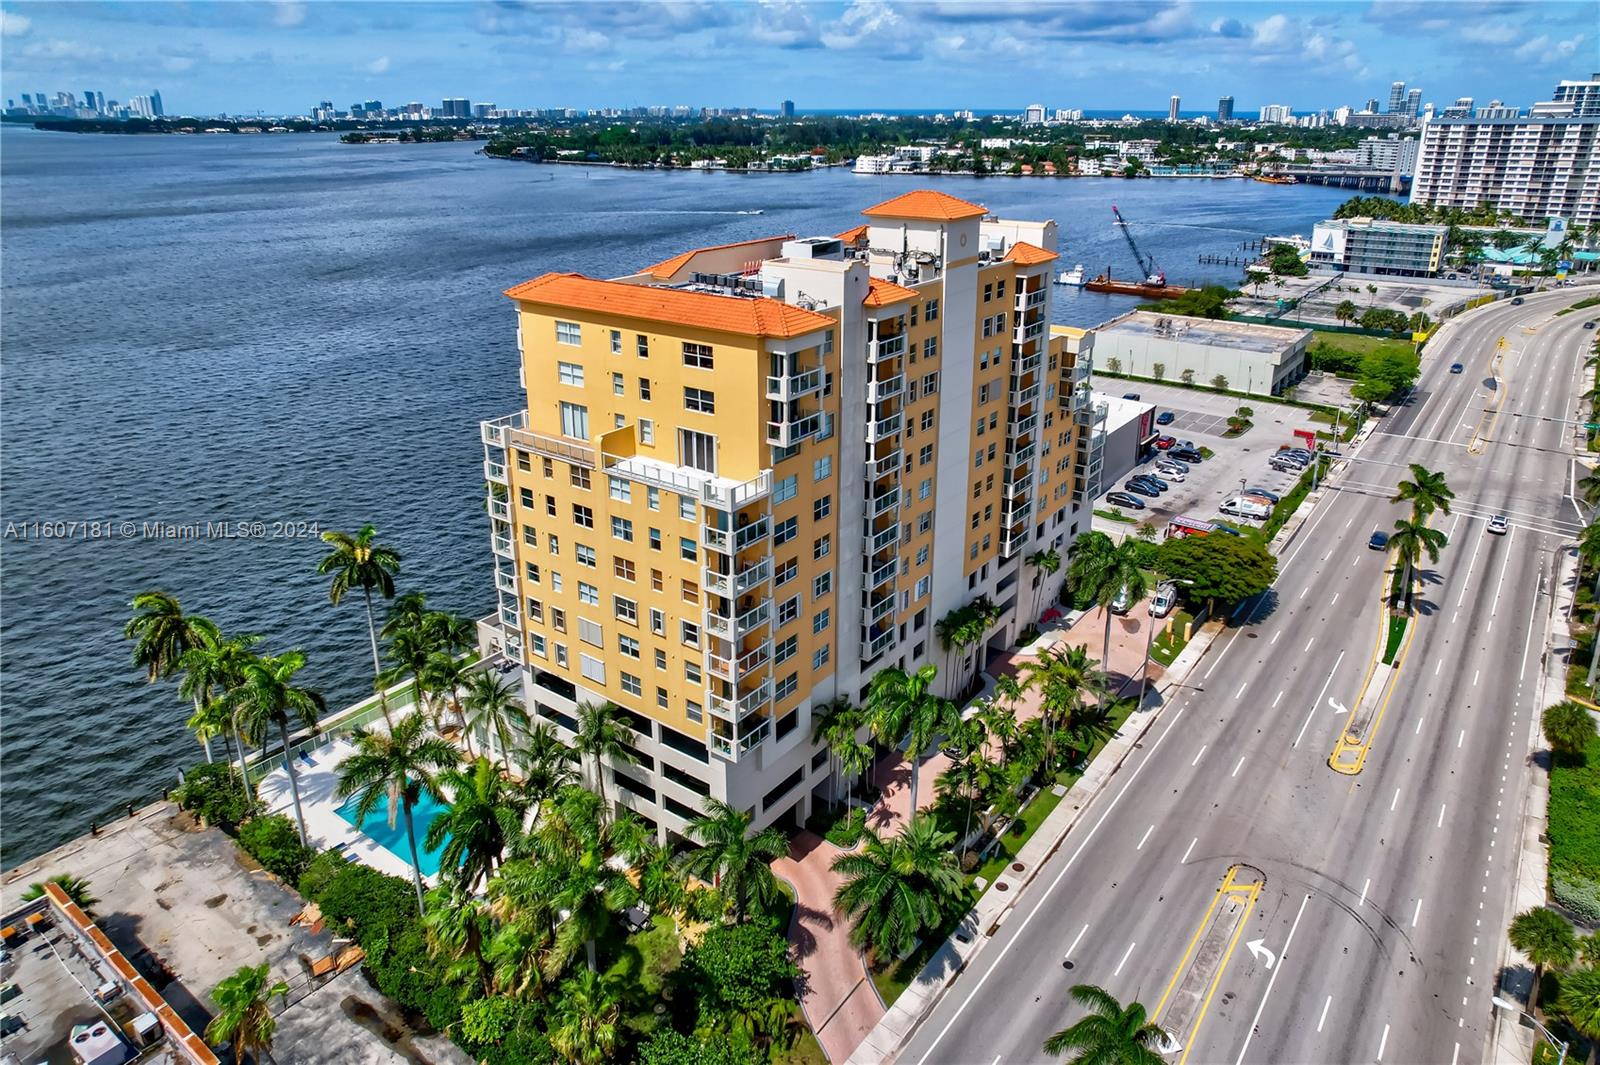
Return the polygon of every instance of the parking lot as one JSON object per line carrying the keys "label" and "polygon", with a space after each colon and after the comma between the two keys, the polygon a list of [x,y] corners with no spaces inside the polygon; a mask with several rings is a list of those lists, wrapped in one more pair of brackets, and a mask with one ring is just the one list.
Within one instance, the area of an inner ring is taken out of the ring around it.
{"label": "parking lot", "polygon": [[[1219,504],[1244,484],[1285,495],[1298,478],[1299,472],[1272,470],[1267,461],[1280,445],[1304,443],[1293,436],[1293,429],[1316,429],[1304,410],[1257,399],[1246,400],[1140,380],[1138,390],[1142,400],[1156,405],[1158,412],[1171,411],[1176,417],[1171,424],[1156,427],[1159,432],[1213,451],[1213,457],[1197,464],[1193,462],[1183,483],[1156,473],[1171,486],[1157,498],[1140,497],[1147,507],[1142,511],[1120,508],[1129,516],[1152,523],[1160,533],[1170,518],[1181,515],[1204,521],[1220,518]],[[1095,509],[1112,509],[1103,496],[1112,491],[1124,491],[1127,480],[1136,473],[1151,473],[1162,452],[1158,452],[1133,468],[1105,481]],[[1254,411],[1253,428],[1239,438],[1225,439],[1226,420],[1242,402]],[[1095,517],[1092,527],[1114,535],[1122,535],[1135,526]],[[1125,382],[1108,379],[1101,383],[1118,395]],[[1111,456],[1107,456],[1107,472],[1116,469]]]}

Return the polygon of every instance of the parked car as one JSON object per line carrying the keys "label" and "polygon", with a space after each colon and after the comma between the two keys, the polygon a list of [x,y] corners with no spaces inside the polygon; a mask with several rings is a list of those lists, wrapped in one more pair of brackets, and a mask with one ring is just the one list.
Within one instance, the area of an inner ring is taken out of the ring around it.
{"label": "parked car", "polygon": [[1369,539],[1368,544],[1369,548],[1375,550],[1382,550],[1387,547],[1388,539],[1388,534],[1381,530],[1374,530]]}
{"label": "parked car", "polygon": [[1198,452],[1199,447],[1193,440],[1181,439],[1176,442],[1174,447]]}
{"label": "parked car", "polygon": [[1134,602],[1127,585],[1123,585],[1119,590],[1110,605],[1111,613],[1122,615],[1127,614]]}
{"label": "parked car", "polygon": [[1223,514],[1256,520],[1263,520],[1271,514],[1271,507],[1265,500],[1244,495],[1234,495],[1224,500],[1219,508]]}
{"label": "parked car", "polygon": [[1296,456],[1286,455],[1275,455],[1269,461],[1269,465],[1272,469],[1284,472],[1298,472],[1304,469],[1309,463]]}
{"label": "parked car", "polygon": [[1186,473],[1182,470],[1174,467],[1158,464],[1155,469],[1161,476],[1169,480],[1182,483],[1186,480]]}
{"label": "parked car", "polygon": [[1275,505],[1281,501],[1281,496],[1271,491],[1255,486],[1250,486],[1245,489],[1245,494],[1260,496],[1265,498],[1270,502]]}
{"label": "parked car", "polygon": [[1202,456],[1196,449],[1184,448],[1181,444],[1167,451],[1168,457],[1187,463],[1198,463],[1204,460]]}
{"label": "parked car", "polygon": [[1155,449],[1164,451],[1172,448],[1176,442],[1174,438],[1170,436],[1158,436],[1154,442]]}
{"label": "parked car", "polygon": [[1177,596],[1177,589],[1175,583],[1167,582],[1160,585],[1150,603],[1148,610],[1149,615],[1154,618],[1162,618],[1167,616],[1172,610],[1176,604]]}
{"label": "parked car", "polygon": [[1113,491],[1105,497],[1107,502],[1113,505],[1136,510],[1146,509],[1146,503],[1136,496],[1122,491]]}
{"label": "parked car", "polygon": [[1164,491],[1170,488],[1170,484],[1152,472],[1146,472],[1135,475],[1137,478],[1152,484],[1159,489]]}
{"label": "parked car", "polygon": [[1153,498],[1160,495],[1160,490],[1150,483],[1135,479],[1131,479],[1124,484],[1124,490]]}
{"label": "parked car", "polygon": [[1159,458],[1155,466],[1161,472],[1173,471],[1184,473],[1190,472],[1190,468],[1188,464],[1174,457],[1170,453]]}
{"label": "parked car", "polygon": [[1591,320],[1584,323],[1583,328],[1586,330],[1594,330],[1596,327],[1596,321]]}
{"label": "parked car", "polygon": [[1460,374],[1463,372],[1464,368],[1463,364],[1459,362],[1455,362],[1451,364],[1449,371],[1452,374]]}
{"label": "parked car", "polygon": [[1140,399],[1140,394],[1136,393],[1125,393],[1122,398],[1126,400],[1137,401]]}
{"label": "parked car", "polygon": [[1525,302],[1521,296],[1517,296],[1512,298],[1510,302],[1513,306],[1521,305]]}
{"label": "parked car", "polygon": [[1504,514],[1496,514],[1488,521],[1487,532],[1499,535],[1505,535],[1508,531],[1509,526],[1508,517]]}
{"label": "parked car", "polygon": [[1160,425],[1165,425],[1170,424],[1175,421],[1175,414],[1170,411],[1163,411],[1156,417],[1156,423]]}

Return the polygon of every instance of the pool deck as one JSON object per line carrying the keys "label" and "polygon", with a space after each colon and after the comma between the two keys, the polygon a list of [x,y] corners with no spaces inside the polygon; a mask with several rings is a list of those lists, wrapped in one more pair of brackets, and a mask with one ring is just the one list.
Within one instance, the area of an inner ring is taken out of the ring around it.
{"label": "pool deck", "polygon": [[[334,848],[383,873],[411,880],[412,869],[410,864],[352,825],[340,815],[339,809],[345,801],[337,795],[338,767],[354,750],[354,746],[342,739],[296,759],[296,775],[309,843],[318,850]],[[259,783],[258,796],[270,812],[294,818],[293,802],[286,770],[280,763]],[[423,875],[425,888],[437,886],[437,876]]]}

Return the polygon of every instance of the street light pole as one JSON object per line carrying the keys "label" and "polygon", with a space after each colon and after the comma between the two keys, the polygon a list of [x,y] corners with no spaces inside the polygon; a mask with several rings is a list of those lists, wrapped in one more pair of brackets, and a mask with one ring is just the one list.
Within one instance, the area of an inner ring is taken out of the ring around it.
{"label": "street light pole", "polygon": [[1559,1053],[1557,1065],[1564,1065],[1569,1048],[1569,1044],[1559,1039],[1532,1014],[1522,1009],[1518,1004],[1498,996],[1492,996],[1491,1001],[1492,1005],[1498,1009],[1517,1012],[1530,1023],[1551,1042],[1559,1048]]}

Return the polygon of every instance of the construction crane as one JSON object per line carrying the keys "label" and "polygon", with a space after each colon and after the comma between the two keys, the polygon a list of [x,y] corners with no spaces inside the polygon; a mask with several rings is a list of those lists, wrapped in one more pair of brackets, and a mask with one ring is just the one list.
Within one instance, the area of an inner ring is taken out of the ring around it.
{"label": "construction crane", "polygon": [[1112,205],[1116,225],[1121,228],[1122,233],[1141,271],[1145,276],[1146,283],[1153,285],[1164,286],[1166,282],[1164,273],[1157,271],[1153,257],[1144,255],[1140,250],[1130,232],[1126,221],[1121,215],[1116,205]]}

